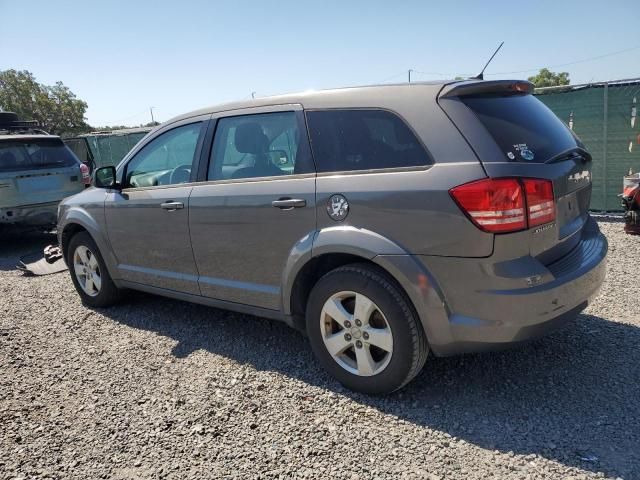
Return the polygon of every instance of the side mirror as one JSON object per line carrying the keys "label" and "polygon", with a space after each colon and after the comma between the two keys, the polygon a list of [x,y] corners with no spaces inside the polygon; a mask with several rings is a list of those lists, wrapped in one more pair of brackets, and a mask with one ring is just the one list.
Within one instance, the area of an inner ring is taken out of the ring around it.
{"label": "side mirror", "polygon": [[94,175],[94,185],[96,188],[113,189],[118,189],[119,187],[116,180],[116,170],[114,166],[107,166],[96,169]]}

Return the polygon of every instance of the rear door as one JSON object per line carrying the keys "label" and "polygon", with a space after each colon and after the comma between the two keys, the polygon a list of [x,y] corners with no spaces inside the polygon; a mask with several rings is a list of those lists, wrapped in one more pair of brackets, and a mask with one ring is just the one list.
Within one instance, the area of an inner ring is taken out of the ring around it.
{"label": "rear door", "polygon": [[151,286],[192,294],[200,294],[197,282],[197,271],[190,242],[188,220],[189,196],[193,188],[191,181],[195,175],[194,166],[199,155],[207,123],[204,117],[184,121],[168,126],[135,152],[122,168],[123,190],[108,192],[105,202],[105,215],[108,237],[117,260],[120,277],[125,280]]}
{"label": "rear door", "polygon": [[555,200],[556,217],[554,222],[533,229],[530,236],[530,255],[541,256],[543,261],[550,262],[564,253],[579,241],[579,233],[587,220],[592,186],[592,172],[591,157],[582,143],[556,115],[530,93],[527,83],[497,82],[495,90],[491,91],[490,86],[484,85],[485,91],[477,93],[470,89],[459,88],[440,98],[440,103],[468,140],[478,155],[488,176],[493,178],[508,177],[522,177],[552,180]]}
{"label": "rear door", "polygon": [[39,137],[19,137],[0,140],[0,204],[1,208],[52,203],[58,202],[64,198],[79,192],[83,187],[79,161],[58,137]]}
{"label": "rear door", "polygon": [[203,295],[211,298],[275,310],[281,309],[281,284],[283,271],[291,254],[295,254],[297,244],[311,242],[316,225],[315,208],[315,176],[300,105],[285,105],[276,107],[258,108],[215,115],[217,122],[205,183],[195,185],[190,199],[189,221],[193,250],[199,272],[199,284]]}

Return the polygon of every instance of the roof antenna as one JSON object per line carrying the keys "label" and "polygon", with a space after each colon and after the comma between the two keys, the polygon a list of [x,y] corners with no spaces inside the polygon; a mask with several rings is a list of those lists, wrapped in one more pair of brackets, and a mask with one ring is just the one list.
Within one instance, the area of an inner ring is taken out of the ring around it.
{"label": "roof antenna", "polygon": [[471,79],[484,80],[484,72],[487,67],[502,47],[504,43],[504,41],[500,43],[500,44],[493,54],[487,62],[481,72],[476,76],[475,77],[471,77]]}

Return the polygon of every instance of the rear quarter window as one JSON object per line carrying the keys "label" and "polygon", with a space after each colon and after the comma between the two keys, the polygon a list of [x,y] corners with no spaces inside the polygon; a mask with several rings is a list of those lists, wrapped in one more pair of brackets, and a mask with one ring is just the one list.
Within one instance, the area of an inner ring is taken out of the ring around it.
{"label": "rear quarter window", "polygon": [[306,112],[312,150],[318,172],[332,172],[426,166],[433,162],[415,135],[402,119],[390,111],[371,109],[340,109],[338,110],[312,110]]}
{"label": "rear quarter window", "polygon": [[563,122],[547,107],[532,95],[479,95],[461,97],[461,101],[471,110],[493,138],[504,154],[505,159],[498,159],[494,161],[515,161],[537,163],[543,163],[560,153],[578,146],[578,140]]}
{"label": "rear quarter window", "polygon": [[79,164],[79,161],[72,152],[60,139],[55,138],[53,139],[39,139],[9,140],[0,142],[0,171],[5,172],[38,169],[62,168]]}

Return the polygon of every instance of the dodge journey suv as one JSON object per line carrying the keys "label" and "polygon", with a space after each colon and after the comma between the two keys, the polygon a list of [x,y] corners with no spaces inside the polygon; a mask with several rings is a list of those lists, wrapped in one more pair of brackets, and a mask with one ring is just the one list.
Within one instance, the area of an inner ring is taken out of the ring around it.
{"label": "dodge journey suv", "polygon": [[577,137],[534,96],[527,81],[465,81],[347,88],[259,99],[204,109],[172,119],[149,134],[116,166],[97,169],[93,187],[64,201],[60,206],[58,235],[76,288],[85,305],[105,308],[118,300],[123,289],[133,289],[279,320],[305,331],[320,364],[346,387],[371,394],[391,392],[407,384],[421,370],[429,352],[439,356],[490,349],[536,337],[577,316],[597,292],[604,278],[607,242],[588,213],[591,190],[591,157]]}

